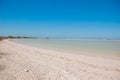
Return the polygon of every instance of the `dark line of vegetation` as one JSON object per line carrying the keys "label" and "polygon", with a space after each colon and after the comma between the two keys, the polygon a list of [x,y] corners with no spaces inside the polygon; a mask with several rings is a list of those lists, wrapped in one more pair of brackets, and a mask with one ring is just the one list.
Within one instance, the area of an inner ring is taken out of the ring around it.
{"label": "dark line of vegetation", "polygon": [[4,39],[18,39],[27,38],[32,39],[36,39],[36,37],[27,37],[15,36],[10,36],[4,37],[6,36],[0,36],[0,41]]}

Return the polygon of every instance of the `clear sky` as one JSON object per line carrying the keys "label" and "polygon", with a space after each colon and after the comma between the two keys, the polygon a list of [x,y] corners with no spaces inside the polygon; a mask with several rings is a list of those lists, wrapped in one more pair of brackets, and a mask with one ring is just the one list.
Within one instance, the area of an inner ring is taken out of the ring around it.
{"label": "clear sky", "polygon": [[17,36],[17,35],[22,36],[26,36],[45,37],[72,37],[91,38],[120,38],[120,1],[118,0],[0,0],[0,35],[6,36],[11,35]]}

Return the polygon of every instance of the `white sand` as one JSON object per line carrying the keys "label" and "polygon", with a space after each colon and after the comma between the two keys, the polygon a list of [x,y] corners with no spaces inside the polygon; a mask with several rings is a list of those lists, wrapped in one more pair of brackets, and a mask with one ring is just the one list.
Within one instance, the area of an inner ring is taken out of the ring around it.
{"label": "white sand", "polygon": [[68,54],[55,51],[46,50],[38,48],[28,46],[11,42],[7,40],[3,40],[5,41],[0,41],[0,80],[120,80],[120,62],[119,60],[115,60],[109,59],[100,58],[85,56],[74,54]]}

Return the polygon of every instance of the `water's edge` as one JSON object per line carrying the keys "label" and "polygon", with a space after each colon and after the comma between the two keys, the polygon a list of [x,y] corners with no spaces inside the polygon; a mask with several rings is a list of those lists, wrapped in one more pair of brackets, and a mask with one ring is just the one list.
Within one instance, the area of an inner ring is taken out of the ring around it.
{"label": "water's edge", "polygon": [[78,54],[93,56],[98,56],[107,58],[120,59],[120,41],[118,40],[114,41],[116,40],[65,40],[61,39],[63,40],[55,39],[12,39],[14,40],[10,40],[14,42],[28,45],[38,47],[45,49],[53,50],[63,52]]}

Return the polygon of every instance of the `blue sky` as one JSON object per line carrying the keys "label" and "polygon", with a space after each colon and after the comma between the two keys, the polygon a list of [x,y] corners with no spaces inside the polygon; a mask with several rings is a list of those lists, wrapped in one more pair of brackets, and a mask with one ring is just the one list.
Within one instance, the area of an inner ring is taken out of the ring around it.
{"label": "blue sky", "polygon": [[16,35],[25,36],[46,37],[73,37],[92,38],[120,38],[120,1],[118,0],[0,0],[0,35],[5,35],[3,36],[11,35],[18,36]]}

